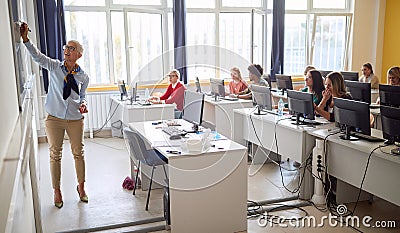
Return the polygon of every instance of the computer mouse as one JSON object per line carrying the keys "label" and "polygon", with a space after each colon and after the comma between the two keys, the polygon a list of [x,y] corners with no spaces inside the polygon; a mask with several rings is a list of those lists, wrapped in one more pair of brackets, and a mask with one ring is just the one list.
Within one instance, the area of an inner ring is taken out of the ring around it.
{"label": "computer mouse", "polygon": [[168,138],[171,140],[176,140],[181,139],[181,135],[172,135]]}

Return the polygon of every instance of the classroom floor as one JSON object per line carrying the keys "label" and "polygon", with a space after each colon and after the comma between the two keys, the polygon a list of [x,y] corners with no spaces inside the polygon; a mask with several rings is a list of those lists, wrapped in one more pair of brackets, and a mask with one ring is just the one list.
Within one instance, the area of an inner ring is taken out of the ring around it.
{"label": "classroom floor", "polygon": [[[130,173],[129,157],[123,139],[117,138],[96,138],[94,139],[85,139],[86,169],[86,191],[89,197],[89,203],[80,203],[76,187],[76,180],[73,161],[70,151],[68,139],[64,144],[64,154],[62,162],[62,189],[64,204],[63,208],[59,209],[54,206],[49,167],[48,143],[39,143],[39,162],[40,178],[39,185],[41,206],[42,226],[43,232],[87,232],[92,229],[138,221],[144,219],[162,217],[162,189],[152,190],[149,211],[144,210],[147,195],[146,191],[137,190],[136,196],[132,196],[132,192],[122,188],[122,182]],[[357,212],[360,217],[371,216],[373,220],[396,220],[396,228],[367,228],[362,226],[356,230],[350,227],[330,226],[327,219],[323,227],[301,227],[269,225],[264,227],[258,225],[257,218],[248,220],[248,232],[306,232],[310,233],[323,231],[328,232],[399,232],[400,226],[400,208],[377,198],[371,205],[364,201],[357,206]],[[292,196],[282,185],[279,167],[272,163],[259,167],[248,165],[252,175],[248,179],[248,200],[260,201]],[[166,222],[156,222],[151,224],[104,230],[99,232],[133,232],[153,227],[153,229],[162,229]],[[283,170],[284,183],[294,188],[298,180],[297,172]],[[302,207],[308,214],[318,220],[324,216],[328,216],[328,212],[322,212],[311,206]],[[273,212],[274,215],[291,217],[296,216],[303,216],[305,212],[295,209]],[[291,162],[285,162],[284,166],[292,168]],[[167,230],[160,230],[156,232],[170,232]],[[350,203],[347,208],[352,209]]]}

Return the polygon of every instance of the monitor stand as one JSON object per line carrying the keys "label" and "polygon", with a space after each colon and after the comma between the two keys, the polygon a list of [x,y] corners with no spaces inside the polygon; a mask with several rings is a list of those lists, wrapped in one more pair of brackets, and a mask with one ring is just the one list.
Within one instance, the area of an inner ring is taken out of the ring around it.
{"label": "monitor stand", "polygon": [[345,134],[340,136],[339,137],[343,140],[355,141],[359,140],[359,138],[351,136],[350,133],[351,130],[350,129],[351,127],[346,125],[345,128]]}
{"label": "monitor stand", "polygon": [[261,107],[262,106],[258,105],[255,107],[257,108],[257,112],[254,113],[254,115],[266,115],[266,113],[262,113],[261,111]]}

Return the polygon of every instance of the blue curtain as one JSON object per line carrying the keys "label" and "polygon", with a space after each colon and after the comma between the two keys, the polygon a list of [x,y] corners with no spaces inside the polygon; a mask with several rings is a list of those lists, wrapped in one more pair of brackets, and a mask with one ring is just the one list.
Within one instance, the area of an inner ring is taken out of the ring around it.
{"label": "blue curtain", "polygon": [[[63,0],[36,0],[37,8],[38,26],[40,38],[40,48],[41,52],[52,58],[56,59],[63,60],[63,53],[62,46],[66,44],[65,21],[64,15]],[[43,78],[44,88],[47,94],[48,88],[48,83],[49,83],[47,70],[43,69]]]}
{"label": "blue curtain", "polygon": [[187,74],[187,68],[186,47],[185,49],[186,43],[186,5],[185,0],[173,0],[173,19],[174,41],[174,62],[176,69],[178,69],[181,75],[181,80],[186,84],[188,83]]}
{"label": "blue curtain", "polygon": [[271,69],[270,74],[272,82],[276,80],[275,74],[279,73],[283,75],[284,69],[284,32],[285,10],[285,0],[274,0],[273,3],[273,21],[272,36]]}

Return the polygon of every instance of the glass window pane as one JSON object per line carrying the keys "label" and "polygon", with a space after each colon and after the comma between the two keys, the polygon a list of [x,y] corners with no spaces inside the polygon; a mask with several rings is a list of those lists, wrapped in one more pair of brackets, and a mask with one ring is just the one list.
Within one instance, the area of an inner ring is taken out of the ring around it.
{"label": "glass window pane", "polygon": [[341,9],[345,9],[346,7],[346,0],[313,0],[313,8],[322,8],[326,9],[328,8]]}
{"label": "glass window pane", "polygon": [[[215,29],[216,25],[214,13],[188,13],[186,17],[187,23],[186,27],[187,29],[187,44],[189,47],[189,51],[187,54],[187,61],[189,66],[192,66],[188,70],[188,75],[189,79],[194,79],[195,75],[201,78],[205,78],[216,77],[215,68],[217,66],[215,58],[216,56],[216,52],[215,47],[209,48],[216,45],[215,41],[216,39]],[[208,64],[206,66],[203,64]]]}
{"label": "glass window pane", "polygon": [[200,0],[202,1],[196,0],[186,0],[186,7],[189,8],[215,8],[215,0]]}
{"label": "glass window pane", "polygon": [[307,8],[307,0],[285,0],[285,9],[288,10],[306,10]]}
{"label": "glass window pane", "polygon": [[[249,61],[251,60],[250,56],[251,44],[251,13],[220,13],[220,47],[224,48],[238,54],[243,57]],[[223,59],[223,56],[220,58]]]}
{"label": "glass window pane", "polygon": [[161,0],[129,0],[113,0],[114,5],[115,4],[126,5],[161,5]]}
{"label": "glass window pane", "polygon": [[127,12],[128,43],[128,50],[130,74],[129,73],[130,81],[141,82],[152,82],[162,80],[163,76],[163,69],[162,50],[163,52],[162,43],[162,39],[161,14],[142,13],[132,12]]}
{"label": "glass window pane", "polygon": [[263,34],[265,29],[264,24],[264,15],[256,12],[254,14],[254,19],[253,26],[254,30],[253,45],[253,58],[252,62],[255,64],[259,64],[263,66],[264,63],[263,58],[264,45],[263,38]]}
{"label": "glass window pane", "polygon": [[104,6],[105,4],[105,0],[64,0],[64,5],[67,6]]}
{"label": "glass window pane", "polygon": [[123,13],[121,12],[111,12],[111,20],[112,38],[113,60],[112,59],[114,71],[114,83],[119,80],[123,80],[127,82],[126,58],[125,42],[124,24],[120,22],[124,22]]}
{"label": "glass window pane", "polygon": [[[77,40],[82,44],[84,51],[83,56],[78,61],[78,62],[86,73],[88,73],[90,80],[90,85],[97,84],[110,84],[107,38],[106,13],[104,12],[71,12],[65,11],[66,35],[68,41],[72,39]],[[92,25],[105,25],[101,27],[95,27]]]}
{"label": "glass window pane", "polygon": [[245,1],[241,0],[222,0],[222,6],[225,7],[262,7],[263,1],[264,0],[249,0]]}
{"label": "glass window pane", "polygon": [[313,64],[320,69],[329,70],[343,70],[343,62],[345,49],[347,20],[346,16],[318,16],[316,24],[315,40],[315,44],[313,60]]}
{"label": "glass window pane", "polygon": [[297,74],[301,73],[305,66],[306,56],[306,40],[307,36],[306,31],[306,15],[302,14],[286,14],[285,21],[285,37],[284,68],[284,74]]}

